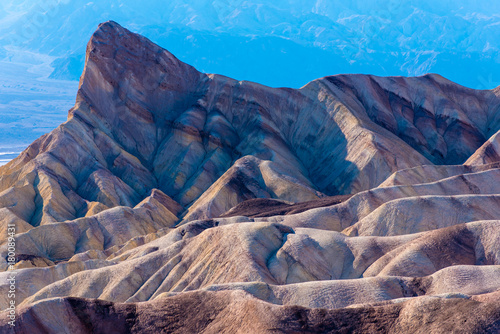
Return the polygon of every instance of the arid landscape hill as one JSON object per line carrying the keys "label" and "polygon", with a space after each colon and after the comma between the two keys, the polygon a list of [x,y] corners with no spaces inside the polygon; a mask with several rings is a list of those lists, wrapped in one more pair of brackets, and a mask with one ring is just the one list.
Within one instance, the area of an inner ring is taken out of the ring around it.
{"label": "arid landscape hill", "polygon": [[[500,89],[476,90],[465,88],[435,74],[412,78],[363,75],[337,75],[314,80],[300,89],[274,88],[198,71],[150,41],[111,21],[101,24],[88,43],[86,61],[74,107],[69,112],[67,122],[35,141],[17,158],[0,168],[0,291],[0,309],[8,308],[7,225],[16,225],[17,321],[14,333],[319,333],[328,332],[351,333],[437,333],[459,331],[470,333],[500,333]],[[0,318],[0,333],[11,331],[6,311]]]}

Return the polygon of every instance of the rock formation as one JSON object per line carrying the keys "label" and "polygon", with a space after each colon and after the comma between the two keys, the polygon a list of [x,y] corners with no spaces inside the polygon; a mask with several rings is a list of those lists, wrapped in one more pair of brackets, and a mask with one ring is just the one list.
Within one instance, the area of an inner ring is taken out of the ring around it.
{"label": "rock formation", "polygon": [[[112,21],[101,24],[88,43],[86,62],[75,104],[63,125],[38,139],[17,158],[0,169],[0,267],[0,306],[4,311],[9,305],[7,225],[16,226],[17,316],[16,333],[150,332],[250,333],[267,332],[416,332],[439,333],[444,331],[493,332],[500,331],[500,154],[498,148],[500,125],[500,90],[480,91],[461,87],[435,74],[415,78],[339,75],[316,80],[299,89],[275,88],[199,72],[145,38],[132,33]],[[9,330],[6,310],[0,320],[1,332]]]}

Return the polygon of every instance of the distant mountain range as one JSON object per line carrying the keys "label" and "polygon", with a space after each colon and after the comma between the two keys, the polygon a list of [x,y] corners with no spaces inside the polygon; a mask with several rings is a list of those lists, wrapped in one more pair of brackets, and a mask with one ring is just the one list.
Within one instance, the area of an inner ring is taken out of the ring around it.
{"label": "distant mountain range", "polygon": [[[9,332],[9,275],[16,270],[16,333],[277,333],[405,333],[440,333],[445,332],[496,333],[500,332],[500,90],[473,90],[434,74],[415,77],[382,77],[356,74],[328,76],[310,82],[299,89],[275,88],[199,71],[147,39],[110,20],[100,25],[89,41],[76,102],[63,125],[36,140],[16,158],[0,168],[0,307],[0,332]],[[9,260],[9,233],[15,225],[15,260]]]}
{"label": "distant mountain range", "polygon": [[112,19],[168,48],[182,60],[205,72],[223,74],[242,80],[249,80],[276,87],[299,87],[320,76],[344,73],[417,76],[427,73],[438,73],[469,88],[490,89],[500,85],[499,49],[500,19],[500,4],[495,1],[390,1],[382,3],[378,1],[326,1],[320,0],[309,2],[290,0],[275,1],[267,0],[248,1],[238,0],[194,1],[149,1],[145,4],[132,1],[94,1],[82,0],[20,1],[6,0],[0,6],[0,56],[7,60],[13,55],[12,46],[56,57],[53,62],[53,78],[77,80],[83,68],[85,50],[84,45],[99,22]]}

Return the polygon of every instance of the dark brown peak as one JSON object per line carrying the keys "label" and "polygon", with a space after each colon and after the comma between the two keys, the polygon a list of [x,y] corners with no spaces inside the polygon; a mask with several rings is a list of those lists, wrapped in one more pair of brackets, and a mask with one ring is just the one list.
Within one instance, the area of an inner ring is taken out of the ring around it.
{"label": "dark brown peak", "polygon": [[116,37],[121,35],[132,34],[132,33],[117,23],[113,21],[108,21],[98,25],[98,28],[94,32],[91,37],[87,46],[87,56],[97,45],[102,44],[111,44],[117,40]]}
{"label": "dark brown peak", "polygon": [[170,53],[144,37],[131,32],[113,21],[100,24],[88,43],[84,70],[81,78],[77,101],[84,108],[75,108],[71,113],[74,119],[78,119],[92,128],[96,128],[105,133],[128,152],[137,157],[143,164],[148,165],[152,162],[157,143],[157,126],[163,126],[162,120],[176,118],[175,112],[181,112],[194,103],[193,95],[197,88],[201,75],[196,69],[180,61]]}
{"label": "dark brown peak", "polygon": [[151,51],[155,53],[162,53],[176,63],[181,63],[189,67],[191,67],[183,63],[173,55],[162,47],[145,37],[129,30],[114,21],[108,21],[100,24],[92,36],[87,47],[87,54],[97,47],[100,51],[107,49],[113,53],[111,54],[103,54],[106,55],[111,56],[117,53],[118,49],[125,49],[135,58],[148,56],[146,51]]}
{"label": "dark brown peak", "polygon": [[[182,62],[169,52],[145,37],[130,31],[114,21],[109,21],[101,23],[93,34],[87,45],[85,67],[81,80],[84,79],[87,66],[89,62],[94,62],[101,71],[107,66],[107,73],[116,79],[118,72],[124,69],[136,69],[133,71],[143,75],[155,68],[159,71],[168,72],[176,72],[176,74],[189,76],[198,73],[194,68]],[[141,81],[141,83],[146,85],[153,86],[154,79]],[[116,80],[109,81],[114,85]]]}
{"label": "dark brown peak", "polygon": [[473,90],[469,88],[464,86],[463,86],[448,79],[439,74],[435,73],[429,73],[416,77],[416,79],[424,79],[432,82],[436,84],[441,87],[446,86],[453,86],[457,88],[468,90],[468,89]]}
{"label": "dark brown peak", "polygon": [[113,21],[106,21],[108,22],[101,23],[93,34],[87,46],[87,55],[92,52],[97,48],[101,51],[107,51],[107,49],[112,52],[111,54],[103,53],[102,56],[111,56],[118,47],[130,48],[130,42],[141,43],[153,43],[145,38],[132,32]]}
{"label": "dark brown peak", "polygon": [[420,77],[425,78],[431,79],[432,80],[439,81],[443,80],[452,82],[451,81],[439,74],[435,73],[427,73],[425,74],[420,76]]}
{"label": "dark brown peak", "polygon": [[121,25],[116,22],[112,20],[108,20],[108,21],[100,23],[98,26],[99,30],[100,29],[105,26],[107,26],[114,29],[124,29]]}
{"label": "dark brown peak", "polygon": [[93,34],[92,38],[93,38],[97,35],[98,36],[104,36],[117,37],[126,34],[134,34],[134,33],[125,28],[116,22],[111,20],[99,24],[97,29],[96,30]]}
{"label": "dark brown peak", "polygon": [[120,113],[119,108],[125,109],[123,103],[117,101],[127,101],[126,107],[134,112],[138,118],[149,124],[154,120],[149,111],[161,109],[168,109],[180,101],[184,101],[186,96],[195,88],[200,77],[200,73],[192,67],[180,61],[170,53],[143,36],[132,32],[112,20],[99,25],[88,43],[84,71],[81,77],[79,97],[87,102],[94,109],[109,118],[110,114]]}

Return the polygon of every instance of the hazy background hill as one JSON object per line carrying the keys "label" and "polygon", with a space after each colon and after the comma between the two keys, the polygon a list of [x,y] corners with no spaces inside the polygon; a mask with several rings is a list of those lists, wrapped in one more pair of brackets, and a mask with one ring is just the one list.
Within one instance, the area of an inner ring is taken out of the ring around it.
{"label": "hazy background hill", "polygon": [[2,47],[13,45],[56,57],[54,77],[77,80],[82,70],[85,44],[99,22],[112,19],[167,47],[182,60],[192,64],[201,70],[259,82],[267,85],[299,87],[320,76],[342,73],[367,73],[379,75],[401,75],[412,76],[435,72],[471,88],[495,88],[500,73],[492,65],[497,63],[499,44],[495,37],[500,31],[500,5],[493,1],[390,1],[382,3],[374,1],[314,1],[308,2],[289,0],[272,1],[266,0],[244,1],[240,0],[218,1],[150,1],[145,4],[132,1],[90,1],[86,0],[16,1],[3,1],[0,25]]}

